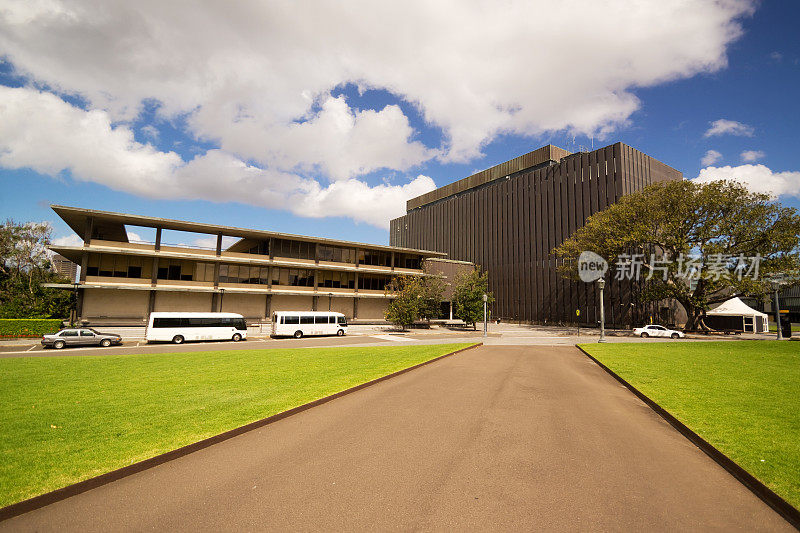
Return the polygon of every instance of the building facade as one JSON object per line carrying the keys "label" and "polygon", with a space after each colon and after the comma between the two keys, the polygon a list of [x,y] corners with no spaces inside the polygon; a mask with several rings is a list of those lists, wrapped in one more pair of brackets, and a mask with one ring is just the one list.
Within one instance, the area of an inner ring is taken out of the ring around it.
{"label": "building facade", "polygon": [[60,254],[54,254],[51,261],[53,271],[61,277],[73,282],[77,281],[78,271],[78,265]]}
{"label": "building facade", "polygon": [[[78,317],[92,323],[143,324],[152,311],[223,311],[240,313],[252,322],[268,320],[274,310],[330,310],[343,313],[352,320],[381,320],[392,295],[385,290],[386,284],[396,275],[427,276],[424,265],[426,259],[445,258],[445,253],[398,247],[375,245],[239,228],[54,205],[52,209],[84,240],[82,246],[49,246],[52,250],[81,267],[78,287]],[[217,240],[215,249],[167,245],[161,239],[164,229],[212,235]],[[155,243],[129,242],[127,226],[155,228]],[[237,242],[223,249],[223,237],[235,237]],[[52,287],[76,290],[72,284],[52,284]]]}
{"label": "building facade", "polygon": [[[450,259],[468,261],[488,270],[490,287],[495,299],[492,309],[492,317],[540,323],[596,324],[599,319],[597,308],[598,295],[595,285],[569,281],[556,273],[557,260],[551,251],[583,225],[589,216],[611,205],[622,197],[654,183],[682,179],[682,173],[622,142],[589,152],[574,153],[549,145],[408,201],[407,214],[390,222],[390,245],[434,250],[447,253]],[[605,290],[606,321],[611,325],[626,326],[642,320],[641,313],[660,314],[661,309],[641,309],[633,306],[632,285],[610,279]]]}

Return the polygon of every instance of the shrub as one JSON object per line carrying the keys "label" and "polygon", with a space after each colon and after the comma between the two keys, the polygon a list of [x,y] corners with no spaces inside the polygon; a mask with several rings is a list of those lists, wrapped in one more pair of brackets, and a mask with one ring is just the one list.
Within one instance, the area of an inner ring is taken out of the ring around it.
{"label": "shrub", "polygon": [[62,321],[59,319],[0,319],[0,337],[38,337],[44,334],[54,333],[60,329]]}

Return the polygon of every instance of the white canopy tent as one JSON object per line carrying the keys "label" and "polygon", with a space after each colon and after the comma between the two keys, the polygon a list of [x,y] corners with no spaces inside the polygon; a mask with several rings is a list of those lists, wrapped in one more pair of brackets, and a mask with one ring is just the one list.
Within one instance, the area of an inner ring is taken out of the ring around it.
{"label": "white canopy tent", "polygon": [[[750,307],[739,298],[735,297],[724,302],[715,308],[706,312],[707,319],[706,324],[716,329],[735,329],[747,332],[768,332],[768,315]],[[714,324],[717,324],[723,327],[714,326]]]}

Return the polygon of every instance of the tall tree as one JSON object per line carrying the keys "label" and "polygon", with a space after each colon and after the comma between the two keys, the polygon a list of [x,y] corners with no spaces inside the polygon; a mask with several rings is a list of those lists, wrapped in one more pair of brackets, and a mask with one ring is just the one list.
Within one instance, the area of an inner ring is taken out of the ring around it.
{"label": "tall tree", "polygon": [[395,297],[390,303],[385,314],[387,321],[404,329],[420,319],[429,320],[433,318],[437,318],[440,312],[444,283],[441,278],[434,276],[399,276],[394,278],[388,286],[387,291],[392,293]]}
{"label": "tall tree", "polygon": [[687,311],[687,329],[705,328],[702,319],[710,306],[735,296],[764,294],[770,290],[770,278],[779,274],[794,276],[799,271],[800,217],[795,209],[782,206],[767,195],[749,192],[741,183],[718,181],[702,184],[687,180],[652,185],[639,192],[626,196],[605,210],[590,216],[586,224],[553,251],[562,261],[559,267],[562,274],[574,279],[578,274],[576,261],[584,250],[595,252],[617,267],[616,275],[631,278],[640,273],[640,301],[651,302],[674,297]]}
{"label": "tall tree", "polygon": [[493,296],[488,290],[488,272],[481,273],[479,269],[459,273],[454,280],[453,298],[454,316],[468,324],[472,324],[474,329],[476,329],[476,323],[483,319],[484,306],[483,295],[486,294],[488,299],[487,304],[491,304],[494,300]]}
{"label": "tall tree", "polygon": [[50,243],[51,227],[46,223],[19,223],[8,219],[0,228],[0,317],[7,318],[45,317],[60,318],[67,317],[74,300],[70,292],[41,287],[43,283],[67,280],[60,279],[52,270],[49,251],[46,246]]}

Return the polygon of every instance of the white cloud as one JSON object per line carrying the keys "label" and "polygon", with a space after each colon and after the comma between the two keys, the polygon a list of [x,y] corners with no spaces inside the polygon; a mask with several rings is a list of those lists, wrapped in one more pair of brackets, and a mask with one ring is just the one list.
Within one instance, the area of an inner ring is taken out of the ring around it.
{"label": "white cloud", "polygon": [[707,151],[704,155],[701,160],[701,166],[708,166],[713,164],[720,160],[723,157],[721,153],[717,151],[712,149]]}
{"label": "white cloud", "polygon": [[9,168],[31,168],[43,174],[54,176],[68,170],[75,180],[103,184],[114,189],[152,198],[202,199],[219,202],[238,202],[290,211],[307,217],[342,216],[386,228],[389,220],[404,213],[405,199],[433,190],[434,184],[430,178],[417,178],[404,185],[380,185],[373,187],[354,179],[324,185],[296,174],[253,166],[222,150],[210,150],[185,163],[175,152],[162,152],[135,141],[131,130],[123,125],[113,126],[107,113],[98,110],[86,111],[66,103],[55,95],[26,88],[0,87],[0,165]]}
{"label": "white cloud", "polygon": [[761,164],[756,165],[746,164],[738,166],[710,167],[701,170],[698,177],[694,179],[699,182],[707,182],[715,180],[728,180],[740,182],[748,187],[751,191],[770,194],[777,197],[783,195],[800,197],[800,171],[774,172],[769,168]]}
{"label": "white cloud", "polygon": [[[189,114],[190,135],[218,142],[219,148],[282,173],[312,167],[342,181],[384,167],[405,171],[432,156],[459,162],[479,156],[481,147],[501,133],[536,135],[560,129],[605,136],[627,120],[641,106],[632,89],[717,70],[726,65],[726,47],[743,32],[737,19],[752,12],[755,0],[666,0],[631,4],[629,0],[575,0],[502,3],[411,0],[402,4],[355,0],[345,3],[322,0],[313,4],[251,1],[199,3],[191,6],[158,0],[115,2],[48,0],[7,0],[0,16],[0,47],[18,71],[56,90],[82,95],[94,109],[108,110],[113,122],[135,118],[146,100],[161,103],[160,113],[167,118]],[[333,89],[349,83],[386,90],[410,104],[445,135],[444,146],[421,146],[400,109],[390,105],[374,111],[358,111],[330,96]],[[598,28],[612,28],[598,38]]]}
{"label": "white cloud", "polygon": [[59,238],[52,239],[52,244],[59,246],[70,246],[79,247],[83,246],[83,239],[74,233],[67,236],[57,237]]}
{"label": "white cloud", "polygon": [[728,134],[738,136],[746,136],[751,137],[754,133],[754,128],[748,125],[733,120],[723,119],[718,119],[718,120],[711,122],[709,128],[703,136],[708,137]]}
{"label": "white cloud", "polygon": [[749,163],[754,162],[765,157],[765,153],[763,151],[755,150],[747,150],[740,153],[741,160]]}
{"label": "white cloud", "polygon": [[[192,243],[192,246],[197,247],[209,249],[216,249],[216,236],[210,236],[208,237],[203,237],[195,239]],[[239,238],[235,237],[223,236],[222,241],[222,250],[227,248],[239,240]]]}

